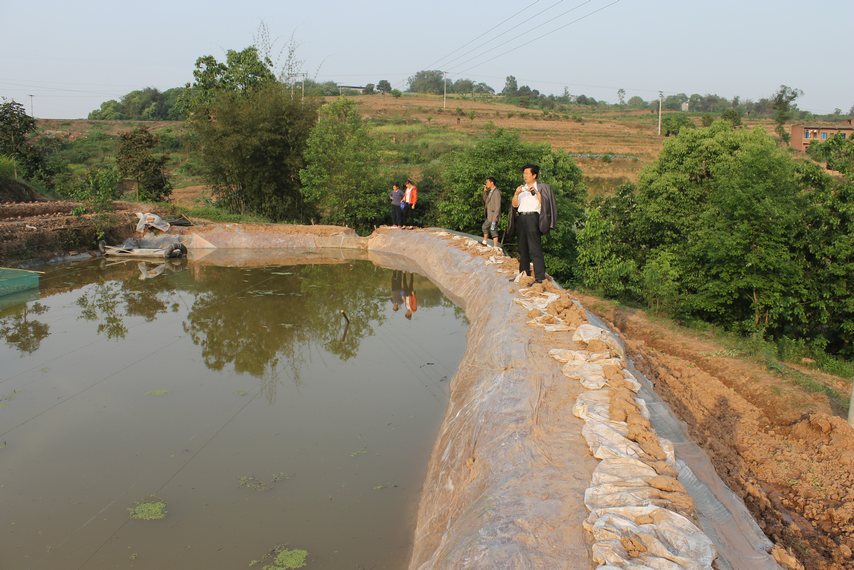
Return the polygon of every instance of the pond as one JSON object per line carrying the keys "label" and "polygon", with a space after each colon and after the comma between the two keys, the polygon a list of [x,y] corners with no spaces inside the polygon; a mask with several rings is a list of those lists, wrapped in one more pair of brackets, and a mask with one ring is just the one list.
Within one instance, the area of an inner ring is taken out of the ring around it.
{"label": "pond", "polygon": [[[163,265],[102,259],[45,268],[39,291],[28,300],[0,301],[0,568],[262,568],[285,549],[308,552],[306,568],[402,568],[408,560],[419,494],[431,448],[448,401],[448,384],[465,350],[467,325],[462,313],[424,276],[376,267],[366,260],[318,260],[297,264],[265,264],[257,259],[234,266],[180,262]],[[134,506],[145,520],[131,518]]]}

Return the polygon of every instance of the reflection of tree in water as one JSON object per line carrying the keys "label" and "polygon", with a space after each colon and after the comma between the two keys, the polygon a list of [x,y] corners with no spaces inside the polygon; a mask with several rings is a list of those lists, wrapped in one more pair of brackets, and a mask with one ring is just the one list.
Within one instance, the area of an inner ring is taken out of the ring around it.
{"label": "reflection of tree in water", "polygon": [[176,287],[165,277],[141,281],[136,276],[138,272],[136,266],[120,266],[112,269],[106,269],[100,277],[103,279],[107,277],[120,280],[101,281],[84,287],[81,295],[75,303],[82,309],[80,317],[85,320],[98,322],[97,327],[98,334],[105,334],[110,339],[120,339],[126,336],[127,328],[122,317],[139,316],[150,322],[156,319],[157,315],[167,311],[168,299],[161,298],[162,293],[171,294]]}
{"label": "reflection of tree in water", "polygon": [[31,306],[25,303],[16,308],[17,313],[0,319],[0,335],[7,344],[16,348],[21,352],[32,353],[38,349],[42,340],[49,335],[49,325],[36,320],[30,320],[30,315],[38,315],[47,311],[47,307],[35,301]]}
{"label": "reflection of tree in water", "polygon": [[127,333],[127,328],[124,324],[120,312],[123,308],[122,303],[122,285],[118,282],[108,282],[104,283],[98,283],[85,288],[83,294],[77,299],[76,303],[82,310],[79,318],[89,321],[97,321],[97,330],[98,334],[106,333],[107,338],[112,339],[124,338]]}
{"label": "reflection of tree in water", "polygon": [[[232,363],[236,371],[264,379],[268,398],[274,398],[277,366],[281,363],[287,366],[293,378],[298,382],[300,369],[311,346],[316,345],[346,361],[357,353],[361,339],[372,334],[374,325],[383,322],[387,273],[366,262],[342,265],[315,265],[287,267],[287,271],[265,268],[238,271],[233,269],[210,267],[198,278],[200,288],[208,290],[196,298],[184,326],[194,343],[201,346],[205,363],[210,369],[220,370],[227,364]],[[341,313],[343,309],[350,319],[349,331],[342,339],[345,323]]]}

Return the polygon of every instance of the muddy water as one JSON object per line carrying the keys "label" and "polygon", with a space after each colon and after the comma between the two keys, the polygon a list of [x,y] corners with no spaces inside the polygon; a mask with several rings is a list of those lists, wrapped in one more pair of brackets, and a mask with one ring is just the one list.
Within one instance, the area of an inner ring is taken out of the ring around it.
{"label": "muddy water", "polygon": [[[246,568],[278,546],[308,550],[308,568],[401,568],[407,561],[418,495],[432,444],[446,405],[448,383],[465,349],[466,324],[460,312],[426,279],[354,261],[335,264],[250,267],[111,263],[101,260],[46,269],[38,298],[0,308],[0,568]],[[152,496],[167,502],[167,518],[151,521],[130,520],[127,508]],[[418,304],[407,319],[406,298]]]}

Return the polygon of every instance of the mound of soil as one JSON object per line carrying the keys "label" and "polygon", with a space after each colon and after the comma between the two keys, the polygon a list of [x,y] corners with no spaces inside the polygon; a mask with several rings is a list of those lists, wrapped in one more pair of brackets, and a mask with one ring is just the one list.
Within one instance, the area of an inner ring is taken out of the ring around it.
{"label": "mound of soil", "polygon": [[136,211],[130,204],[117,203],[115,211],[104,214],[87,213],[80,203],[71,201],[38,201],[34,202],[7,202],[0,204],[0,259],[7,264],[71,254],[95,249],[100,232],[104,232],[109,243],[120,242],[132,234],[137,222]]}
{"label": "mound of soil", "polygon": [[35,190],[25,183],[17,180],[8,179],[4,178],[0,178],[0,202],[19,202],[42,201],[46,199],[38,194]]}
{"label": "mound of soil", "polygon": [[[692,333],[649,319],[644,312],[606,306],[596,299],[579,295],[583,303],[613,325],[622,335],[636,366],[654,382],[656,391],[687,424],[692,438],[705,449],[723,480],[741,497],[769,538],[787,550],[776,558],[787,568],[800,568],[792,559],[811,569],[854,569],[854,429],[834,412],[834,405],[822,394],[809,393],[759,362],[739,358],[699,333]],[[826,381],[825,374],[809,372],[814,381]]]}

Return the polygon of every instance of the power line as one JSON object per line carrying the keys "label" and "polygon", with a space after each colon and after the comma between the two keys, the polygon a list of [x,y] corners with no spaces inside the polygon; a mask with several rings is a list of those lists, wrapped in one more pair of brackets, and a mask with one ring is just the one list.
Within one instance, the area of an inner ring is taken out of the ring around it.
{"label": "power line", "polygon": [[[520,13],[525,11],[537,2],[534,2],[504,20],[489,30],[478,36],[440,59],[439,61],[446,58],[450,55],[475,41],[511,19]],[[451,63],[487,44],[491,43],[512,30],[507,30],[491,39],[484,44],[466,52],[455,58],[445,63]],[[530,17],[524,20],[517,25],[525,23],[538,16],[546,12],[555,6],[565,1],[566,0],[558,0],[544,9]],[[403,86],[404,80],[401,80],[395,84],[398,85]],[[434,67],[432,63],[429,67]]]}
{"label": "power line", "polygon": [[541,0],[535,0],[535,1],[500,22],[491,28],[454,50],[429,65],[428,69],[438,64],[446,58],[481,38],[529,8]]}
{"label": "power line", "polygon": [[[537,29],[566,15],[591,2],[593,0],[585,0],[570,9],[557,15],[543,23],[538,23],[522,32],[518,32],[516,36],[523,36]],[[515,26],[520,26],[532,20],[563,1],[561,0],[547,8],[520,22]],[[489,41],[478,47],[483,48],[514,30],[512,28],[495,36]],[[470,61],[495,49],[501,46],[493,46],[481,51],[482,52],[473,56],[468,60]],[[479,48],[475,48],[447,63],[451,63],[460,59],[465,55],[477,50]],[[464,65],[467,63],[460,63],[456,67]]]}
{"label": "power line", "polygon": [[521,48],[530,45],[530,44],[567,27],[620,2],[622,0],[616,0],[606,5],[567,23],[549,32],[540,35],[532,40],[509,49],[487,60],[481,62],[465,70],[460,71],[459,73],[464,73],[496,59]]}

